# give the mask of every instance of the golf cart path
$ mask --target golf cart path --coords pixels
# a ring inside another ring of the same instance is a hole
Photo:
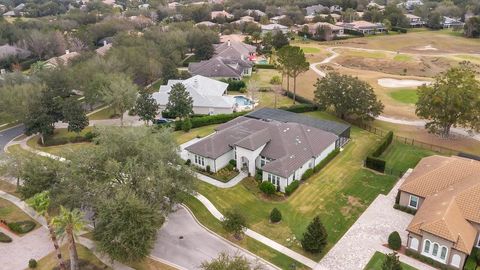
[[[383,50],[369,49],[350,47],[328,47],[327,51],[331,53],[332,55],[324,59],[323,61],[310,64],[310,69],[314,71],[318,76],[322,77],[326,77],[326,71],[321,70],[317,67],[318,65],[327,64],[340,55],[340,54],[334,50],[339,48],[356,50],[372,52],[381,52],[397,54],[397,52],[393,51]],[[426,125],[426,121],[422,120],[407,120],[391,117],[380,115],[375,119],[382,121],[391,123],[396,124],[421,127]],[[475,140],[480,141],[480,133],[473,133],[466,129],[453,127],[455,128],[451,128],[451,132],[474,139]],[[433,54],[411,53],[401,53],[403,54],[427,56],[464,55],[459,53]],[[480,54],[468,54],[471,55],[480,55]]]

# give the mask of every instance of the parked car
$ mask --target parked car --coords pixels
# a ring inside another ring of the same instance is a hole
[[[153,122],[154,124],[159,125],[163,125],[168,124],[172,122],[173,122],[173,120],[165,118],[158,118],[160,119],[155,119]]]

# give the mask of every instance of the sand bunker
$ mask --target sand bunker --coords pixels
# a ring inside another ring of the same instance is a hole
[[[426,46],[418,48],[416,48],[416,50],[423,51],[435,51],[439,50],[431,45],[426,45]]]
[[[420,86],[424,84],[429,84],[432,82],[426,81],[415,80],[403,79],[383,78],[379,79],[378,80],[378,84],[383,87],[390,88],[395,88],[412,87],[416,87]]]

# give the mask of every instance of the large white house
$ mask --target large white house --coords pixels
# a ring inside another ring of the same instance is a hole
[[[237,169],[242,170],[254,176],[258,170],[262,170],[262,181],[269,181],[280,191],[284,192],[286,187],[295,180],[300,180],[307,169],[312,169],[340,145],[339,136],[331,132],[312,126],[296,122],[286,122],[269,119],[261,119],[257,118],[259,114],[255,112],[249,115],[240,117],[221,125],[216,128],[216,133],[200,141],[185,148],[188,158],[192,164],[204,169],[208,166],[211,172],[216,172],[228,165],[230,160],[236,160]],[[268,113],[281,110],[261,109]],[[348,129],[347,125],[339,124]]]
[[[226,96],[226,91],[229,84],[202,76],[197,75],[185,80],[169,80],[167,84],[160,86],[159,92],[154,93],[153,96],[160,108],[160,110],[164,110],[168,102],[169,96],[173,85],[180,83],[184,85],[187,91],[193,99],[193,110],[194,114],[229,114],[234,111],[235,103],[234,97]]]

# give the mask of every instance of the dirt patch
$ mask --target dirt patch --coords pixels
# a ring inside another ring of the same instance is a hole
[[[350,214],[354,211],[364,207],[364,206],[358,197],[350,196],[348,196],[347,199],[348,205],[345,206],[341,208],[341,212],[343,216],[348,217],[352,215]]]

